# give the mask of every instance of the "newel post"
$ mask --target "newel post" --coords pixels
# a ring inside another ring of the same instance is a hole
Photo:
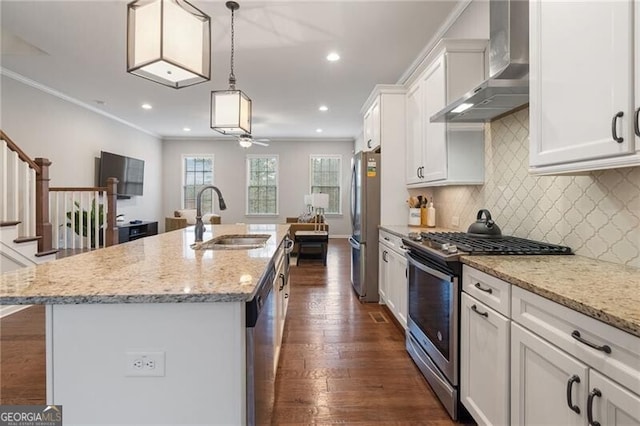
[[[107,192],[107,223],[106,242],[106,246],[110,246],[118,244],[119,240],[119,236],[118,229],[116,225],[117,209],[117,189],[118,179],[114,177],[109,177],[106,184]]]
[[[39,166],[39,171],[36,171],[36,232],[37,236],[42,237],[38,241],[38,252],[46,252],[52,250],[52,226],[49,215],[49,184],[50,180],[49,173],[49,166],[53,163],[45,158],[35,158],[35,163]]]

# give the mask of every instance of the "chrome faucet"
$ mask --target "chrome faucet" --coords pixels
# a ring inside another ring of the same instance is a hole
[[[215,186],[211,185],[207,185],[201,189],[197,194],[196,199],[196,213],[195,236],[195,242],[203,242],[204,226],[202,220],[201,201],[202,195],[205,190],[210,189],[214,190],[217,194],[219,203],[220,210],[226,210],[226,205],[222,195],[219,189]]]

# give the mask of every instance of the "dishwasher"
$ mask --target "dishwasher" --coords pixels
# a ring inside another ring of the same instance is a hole
[[[266,272],[259,284],[254,298],[246,303],[246,357],[247,369],[246,373],[247,387],[247,425],[258,425],[271,424],[275,390],[275,371],[274,367],[275,353],[275,339],[277,326],[275,293],[274,288],[279,277],[276,268],[279,262],[277,258],[274,262],[270,263]]]

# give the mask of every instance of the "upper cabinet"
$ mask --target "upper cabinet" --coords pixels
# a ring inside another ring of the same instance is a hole
[[[363,127],[364,141],[364,146],[365,150],[374,150],[380,147],[381,142],[380,139],[381,132],[380,109],[380,98],[376,97],[371,105],[364,115],[364,123]]]
[[[457,124],[430,122],[430,117],[480,83],[485,79],[486,70],[485,59],[486,40],[450,40],[444,39],[437,45],[425,60],[426,67],[422,68],[417,77],[411,79],[406,96],[406,118],[407,134],[406,157],[406,183],[409,187],[484,184],[484,125],[474,123]]]
[[[625,0],[606,2],[550,2],[530,0],[530,172],[540,174],[558,174],[636,165],[640,165],[640,133],[638,121],[638,109],[640,105],[640,70],[633,63],[640,64],[640,38],[638,30],[640,23],[640,0]],[[634,88],[636,93],[634,106]]]

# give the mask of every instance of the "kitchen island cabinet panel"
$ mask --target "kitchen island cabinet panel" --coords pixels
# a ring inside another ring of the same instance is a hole
[[[47,341],[49,356],[47,363],[47,404],[63,404],[65,424],[87,424],[93,420],[108,424],[121,424],[125,418],[127,424],[198,424],[209,417],[221,424],[244,424],[246,412],[245,381],[245,303],[228,303],[95,304],[87,305],[47,305]],[[159,377],[127,376],[127,352],[165,352],[164,374]]]

